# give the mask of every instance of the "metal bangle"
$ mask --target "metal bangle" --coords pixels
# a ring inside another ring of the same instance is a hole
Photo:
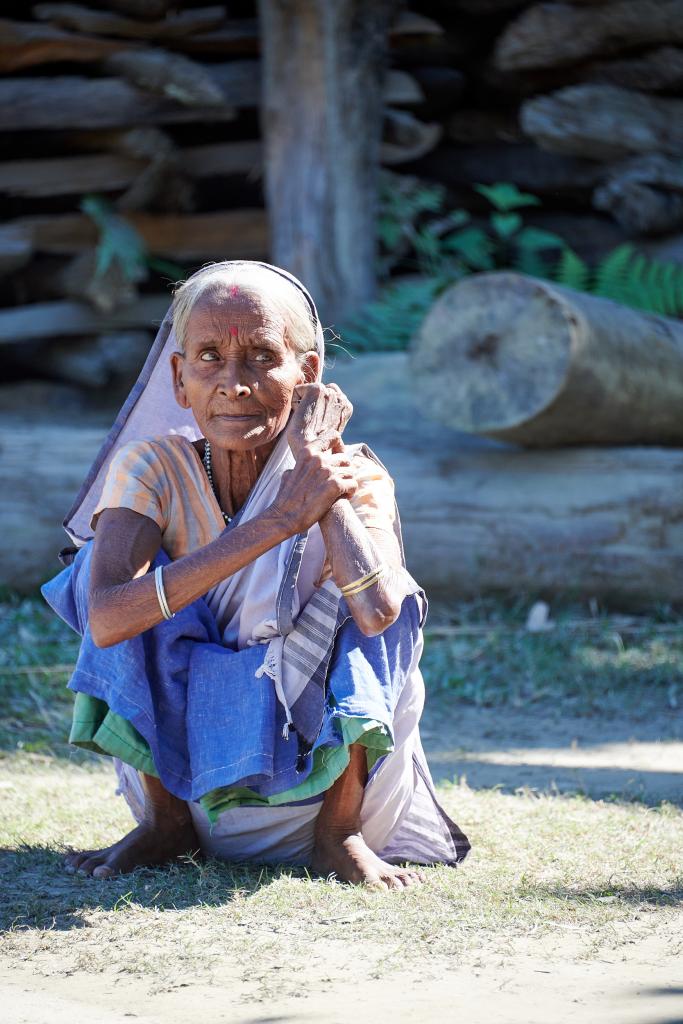
[[[341,588],[341,593],[343,597],[353,596],[372,586],[385,573],[385,566],[380,566],[369,574]]]
[[[169,620],[173,618],[175,614],[171,612],[168,603],[163,584],[163,566],[157,566],[154,572],[156,591],[158,602],[164,619]]]

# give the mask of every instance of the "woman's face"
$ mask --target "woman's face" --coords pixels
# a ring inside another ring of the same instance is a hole
[[[285,339],[285,322],[275,306],[266,295],[253,295],[236,286],[223,286],[215,288],[200,298],[192,310],[187,322],[184,353],[173,353],[172,362],[176,399],[183,408],[191,408],[201,432],[217,448],[246,451],[273,441],[284,428],[289,417],[294,389],[298,385],[315,380],[319,358],[315,352],[308,353],[301,362]]]

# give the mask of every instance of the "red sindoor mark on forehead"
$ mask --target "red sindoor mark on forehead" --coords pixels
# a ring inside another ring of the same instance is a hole
[[[235,285],[233,285],[230,289],[230,296],[235,297],[239,295],[239,286]]]
[[[236,337],[238,334],[238,327],[235,325],[230,325],[229,328],[229,332],[231,336]]]

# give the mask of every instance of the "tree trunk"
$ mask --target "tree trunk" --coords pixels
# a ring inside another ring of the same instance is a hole
[[[533,447],[581,444],[683,444],[683,323],[634,310],[611,301],[513,273],[496,273],[473,276],[448,289],[437,301],[423,323],[414,351],[413,370],[423,406],[432,416],[454,428]]]
[[[494,59],[496,67],[501,70],[526,70],[571,64],[602,54],[618,53],[624,50],[661,43],[683,42],[683,0],[622,0],[618,2],[582,9],[563,3],[545,3],[537,4],[522,12],[503,32],[496,45]]]
[[[393,0],[340,0],[332,4],[322,0],[260,0],[264,77],[262,117],[267,198],[270,217],[273,261],[298,275],[311,292],[326,322],[350,315],[375,294],[375,203],[382,117],[383,59]]]
[[[550,95],[536,97],[523,103],[520,112],[520,122],[525,132],[543,148],[557,152],[599,160],[617,159],[638,152],[660,152],[676,155],[683,154],[683,100],[651,96],[606,85],[579,85],[568,87]]]

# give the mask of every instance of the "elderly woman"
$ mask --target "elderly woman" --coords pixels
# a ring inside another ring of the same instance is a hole
[[[71,686],[76,693],[72,742],[115,757],[120,786],[139,825],[110,848],[70,854],[67,867],[101,879],[198,850],[227,859],[304,864],[327,877],[400,889],[422,881],[422,872],[398,863],[458,863],[469,849],[466,838],[438,806],[418,737],[424,688],[418,668],[425,597],[405,569],[391,478],[367,447],[345,445],[341,436],[353,410],[338,386],[321,383],[324,339],[314,303],[299,281],[277,267],[242,261],[207,266],[179,287],[145,366],[64,525],[80,549],[67,568],[43,590],[48,601],[84,638]]]

